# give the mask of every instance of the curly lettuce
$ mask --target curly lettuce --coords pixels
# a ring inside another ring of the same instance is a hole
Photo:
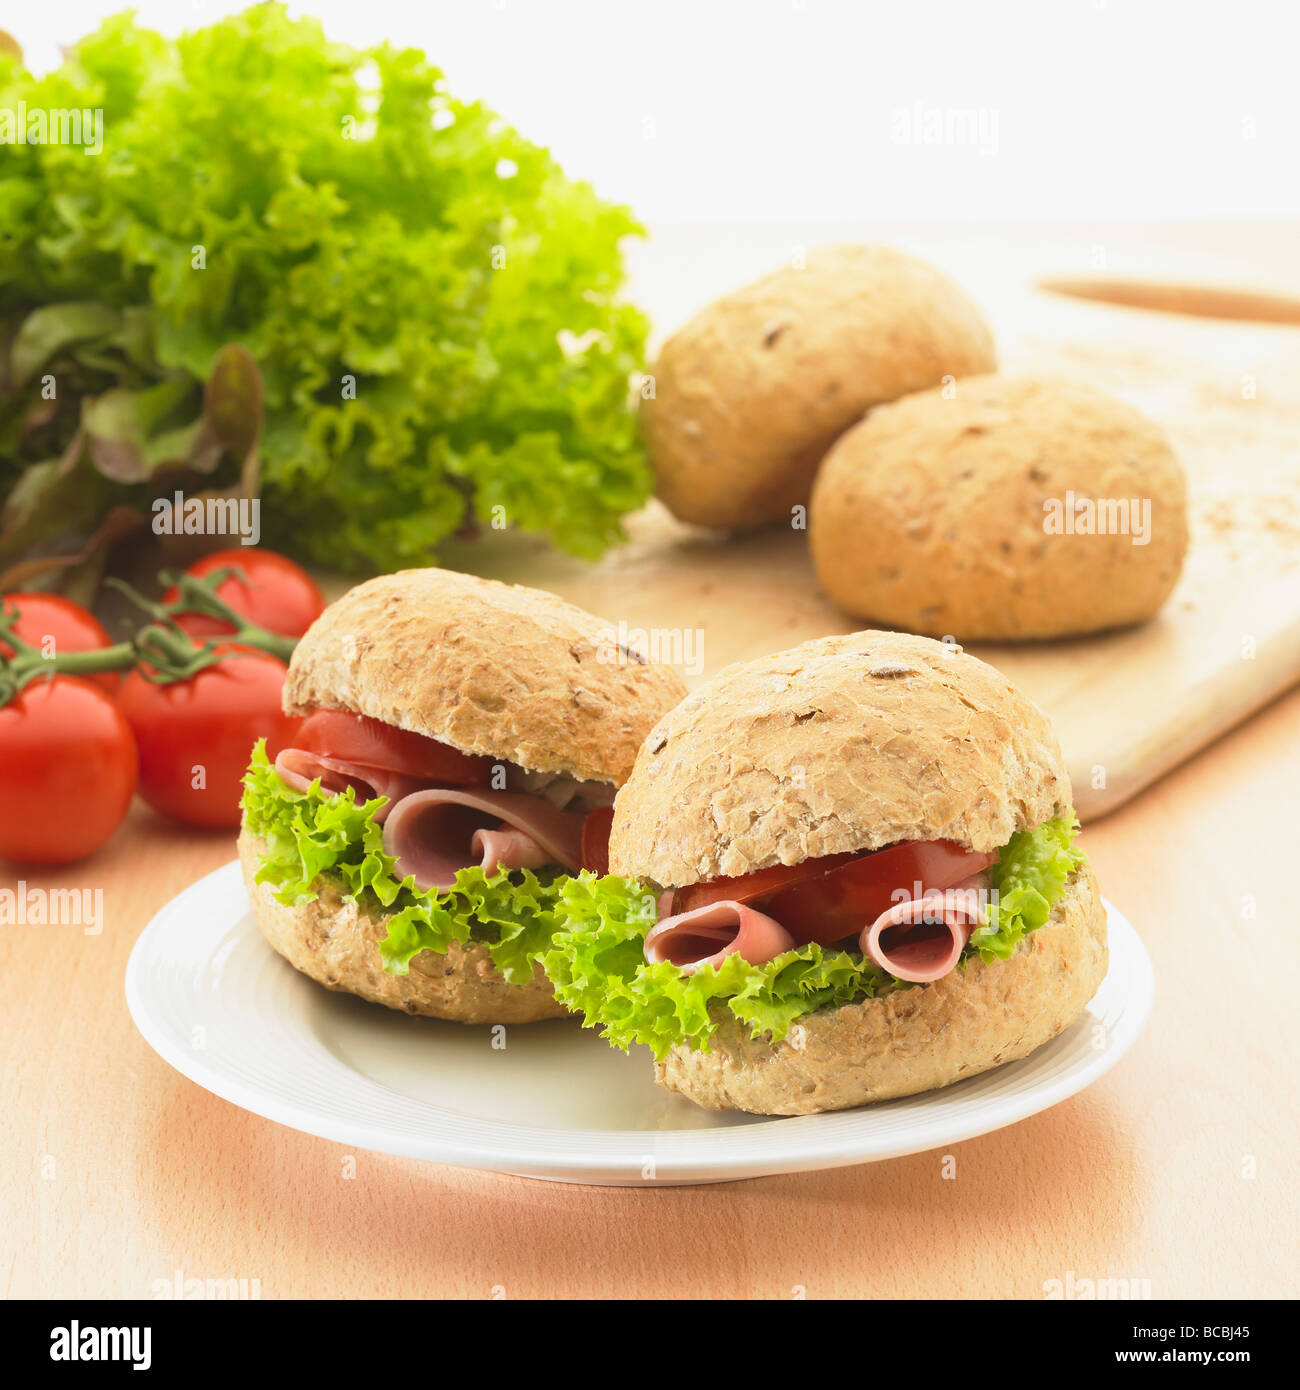
[[[525,984],[533,979],[535,959],[548,947],[558,923],[557,906],[567,876],[549,871],[486,874],[478,865],[460,870],[450,891],[428,894],[395,873],[395,860],[384,852],[381,827],[373,819],[384,798],[358,803],[352,788],[330,797],[315,783],[304,793],[288,788],[266,755],[264,739],[257,744],[244,779],[243,806],[247,830],[265,841],[266,850],[255,881],[272,885],[279,901],[292,907],[315,899],[323,883],[352,898],[390,913],[387,935],[378,945],[384,968],[394,974],[407,974],[412,959],[424,949],[444,955],[452,942],[485,944],[495,967],[513,984]]]
[[[911,986],[884,972],[858,952],[807,944],[757,967],[735,955],[687,975],[668,962],[648,963],[643,954],[644,937],[656,921],[656,895],[635,880],[584,874],[561,884],[558,907],[561,923],[540,960],[558,998],[617,1048],[643,1043],[660,1059],[677,1045],[707,1051],[724,1010],[749,1027],[752,1036],[782,1041],[801,1016]],[[1071,847],[1078,822],[1059,819],[1013,837],[991,872],[992,893],[984,924],[973,933],[961,966],[978,954],[985,962],[1006,959],[1024,935],[1043,925],[1083,857]]]
[[[865,958],[812,944],[780,955],[764,966],[754,966],[737,955],[728,956],[719,967],[705,966],[689,975],[667,962],[647,964],[643,952],[644,937],[655,922],[655,896],[635,880],[584,874],[563,884],[560,901],[563,924],[540,960],[558,998],[618,1048],[644,1043],[660,1058],[679,1043],[704,1051],[717,1026],[713,1008],[723,1006],[757,1035],[768,1032],[778,1042],[801,1015],[874,994],[891,979]]]
[[[180,461],[224,487],[237,481],[238,463],[195,445],[204,387],[222,350],[239,343],[256,363],[266,415],[259,447],[267,542],[334,567],[368,572],[429,563],[435,547],[474,527],[541,532],[568,552],[593,559],[621,535],[621,517],[647,498],[652,480],[638,437],[629,381],[643,366],[647,318],[623,297],[623,239],[644,234],[628,209],[605,202],[485,105],[455,97],[440,69],[420,51],[384,44],[362,50],[329,40],[316,19],[292,17],[282,4],[259,4],[171,40],[120,14],[69,49],[58,69],[38,77],[0,45],[0,108],[102,112],[99,152],[66,143],[0,143],[0,481],[0,502],[16,495],[26,514],[23,543],[43,540],[46,513],[86,532],[116,502],[147,512],[151,495],[170,495]],[[101,434],[104,445],[80,450],[77,470],[55,468],[73,442]],[[58,374],[58,401],[41,397],[44,374]]]
[[[1050,820],[1034,830],[1015,833],[990,872],[992,893],[983,924],[972,933],[967,954],[978,953],[985,962],[1008,959],[1025,934],[1045,925],[1069,878],[1084,863],[1084,855],[1072,846],[1080,827],[1074,816]]]

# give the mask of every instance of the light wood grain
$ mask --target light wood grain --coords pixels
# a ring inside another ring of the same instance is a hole
[[[150,914],[194,879],[232,857],[231,839],[172,829],[140,807],[100,856],[64,872],[25,875],[32,886],[102,888],[106,923],[95,937],[68,927],[0,927],[0,1015],[6,1056],[0,1078],[0,1289],[5,1295],[150,1296],[156,1280],[186,1277],[257,1279],[262,1296],[505,1297],[648,1297],[1043,1296],[1045,1281],[1067,1277],[1148,1279],[1153,1296],[1294,1296],[1300,1211],[1292,1170],[1297,1141],[1296,913],[1291,858],[1300,816],[1300,691],[1287,696],[1086,831],[1085,842],[1105,890],[1141,930],[1156,965],[1157,1001],[1149,1029],[1132,1053],[1096,1086],[1045,1114],[953,1149],[955,1177],[945,1179],[941,1152],[857,1168],[696,1189],[587,1189],[449,1169],[359,1152],[293,1132],[229,1106],[171,1071],[134,1032],[121,992],[126,955]],[[833,623],[804,574],[799,538],[741,542],[724,562],[706,538],[683,537],[670,560],[652,545],[625,557],[636,584],[608,565],[586,576],[590,606],[633,624],[689,625],[724,593],[706,630],[709,667],[761,638],[770,650]],[[1189,684],[1208,701],[1178,630],[1158,629],[1153,663],[1121,686],[1124,701],[1142,703],[1167,663],[1170,688]],[[1053,679],[1098,701],[1117,697],[1107,671],[1062,656]],[[1200,627],[1201,641],[1238,652],[1241,633],[1261,630],[1266,604]],[[1209,233],[1172,230],[1149,256],[1185,276]],[[1064,250],[1057,235],[1054,270],[1068,273],[1105,232],[1082,228]],[[524,549],[501,563],[540,583],[551,561]],[[977,261],[1001,234],[986,233],[947,251]],[[717,252],[713,269],[742,280],[755,269]],[[1140,257],[1115,273],[1150,272]],[[1294,232],[1263,243],[1294,247]],[[1199,602],[1220,602],[1214,582]]]

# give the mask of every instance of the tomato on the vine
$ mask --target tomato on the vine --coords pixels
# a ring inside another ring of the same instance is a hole
[[[111,697],[100,687],[76,677],[58,676],[33,680],[0,710],[0,857],[39,864],[67,864],[93,853],[114,833],[127,813],[137,783],[137,754],[130,727]]]
[[[107,648],[112,645],[109,634],[92,612],[61,595],[33,592],[15,592],[0,596],[0,608],[18,613],[12,630],[17,637],[38,649],[48,658],[61,654]],[[108,671],[82,677],[111,693],[117,690],[120,678],[118,672]],[[0,638],[0,658],[14,655],[12,646]]]
[[[270,758],[292,743],[299,721],[281,711],[281,694],[286,667],[272,656],[242,648],[219,647],[223,659],[188,678],[168,684],[154,684],[138,669],[127,674],[118,699],[138,743],[140,759],[140,794],[148,804],[169,817],[197,826],[232,827],[239,824],[241,781],[256,740],[265,736]]]
[[[316,583],[302,567],[277,552],[251,547],[240,547],[211,553],[187,568],[186,573],[202,579],[223,568],[239,568],[243,576],[231,575],[214,589],[217,597],[254,624],[287,636],[300,638],[325,609],[325,598]],[[229,623],[205,614],[179,614],[174,621],[194,638],[228,635],[234,630]],[[164,603],[176,601],[179,591],[173,586],[164,594]]]

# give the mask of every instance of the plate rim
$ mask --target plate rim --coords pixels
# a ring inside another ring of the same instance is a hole
[[[694,1182],[712,1182],[842,1167],[900,1157],[970,1140],[1019,1122],[1056,1105],[1098,1081],[1133,1047],[1149,1020],[1154,1000],[1154,968],[1141,937],[1121,911],[1103,897],[1112,947],[1111,962],[1100,993],[1116,967],[1114,945],[1118,935],[1129,976],[1122,1017],[1109,1046],[1016,1094],[973,1109],[969,1116],[951,1115],[942,1135],[917,1134],[909,1125],[866,1146],[865,1136],[846,1125],[844,1134],[821,1133],[828,1120],[870,1114],[872,1107],[801,1117],[756,1117],[756,1124],[733,1128],[602,1131],[531,1126],[499,1120],[474,1120],[475,1126],[496,1132],[496,1140],[464,1139],[454,1131],[467,1117],[426,1102],[417,1102],[439,1127],[416,1135],[359,1117],[336,1117],[230,1075],[208,1054],[178,1045],[146,999],[146,962],[152,948],[195,899],[238,887],[246,917],[251,914],[239,861],[234,859],[196,880],[158,909],[133,943],[123,980],[126,1003],[135,1026],[149,1046],[178,1073],[227,1102],[273,1122],[333,1142],[421,1161],[567,1182],[652,1187]],[[742,1147],[758,1130],[775,1137],[785,1130],[793,1141],[746,1155]],[[883,1104],[912,1103],[921,1109],[928,1099],[952,1092],[949,1087]],[[548,1151],[563,1135],[576,1140],[573,1154]],[[546,1155],[529,1155],[530,1143],[544,1142]],[[808,1124],[818,1124],[818,1138],[808,1141]],[[647,1160],[654,1162],[651,1177],[644,1172]],[[232,930],[243,916],[226,923]]]

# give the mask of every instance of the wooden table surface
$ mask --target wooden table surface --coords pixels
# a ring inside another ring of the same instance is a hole
[[[1155,1014],[1137,1047],[1097,1085],[1043,1115],[953,1148],[955,1177],[943,1177],[944,1151],[854,1168],[699,1188],[593,1189],[443,1168],[349,1149],[284,1128],[229,1105],[173,1072],[134,1031],[121,991],[125,960],[142,925],[173,893],[232,856],[228,837],[201,839],[171,829],[141,808],[102,855],[63,875],[27,875],[30,886],[104,886],[104,931],[88,937],[75,927],[5,927],[0,935],[0,998],[6,1054],[0,1089],[0,1202],[5,1296],[151,1296],[156,1279],[257,1279],[262,1297],[776,1297],[911,1296],[1042,1297],[1048,1279],[1147,1279],[1152,1296],[1295,1296],[1300,1203],[1293,1172],[1297,1135],[1296,901],[1291,885],[1300,780],[1300,690],[1280,701],[1089,831],[1085,841],[1106,892],[1142,930],[1158,975]]]

